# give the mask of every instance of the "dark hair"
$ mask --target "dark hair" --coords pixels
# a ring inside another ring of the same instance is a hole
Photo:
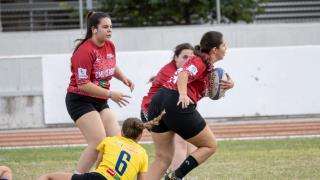
[[[92,37],[92,32],[91,28],[93,27],[97,28],[99,23],[102,18],[109,18],[111,17],[107,14],[102,12],[97,12],[91,11],[87,14],[86,18],[87,24],[86,34],[84,39],[78,39],[75,41],[81,41],[76,45],[75,49],[73,53],[88,39]]]
[[[124,137],[129,138],[135,140],[140,136],[145,128],[150,129],[155,125],[158,125],[162,117],[165,113],[164,110],[160,115],[152,120],[145,123],[143,123],[140,119],[136,118],[129,118],[125,120],[122,126],[122,132],[124,136]]]
[[[184,43],[177,45],[174,50],[174,54],[173,59],[177,56],[179,56],[183,50],[187,50],[186,49],[194,51],[194,47],[191,44],[187,43]],[[149,78],[148,83],[150,83],[154,81],[156,77],[157,76],[153,76]]]
[[[210,54],[209,53],[212,48],[216,48],[219,49],[219,47],[222,43],[223,39],[223,37],[222,33],[215,31],[209,31],[204,34],[201,39],[200,44],[195,46],[195,54],[198,56],[206,63],[207,67],[210,67],[210,58],[202,53]]]
[[[194,49],[192,45],[188,43],[183,43],[178,45],[175,47],[174,54],[174,55],[173,59],[175,56],[179,56],[183,50],[189,49],[190,50],[194,51]]]

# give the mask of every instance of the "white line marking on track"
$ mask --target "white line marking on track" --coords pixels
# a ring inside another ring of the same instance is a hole
[[[320,138],[320,135],[292,135],[288,136],[271,136],[253,137],[246,137],[228,138],[217,138],[218,141],[238,140],[254,140],[273,139],[282,139],[301,138]],[[4,147],[0,147],[0,150],[5,149],[35,149],[46,148],[65,147],[84,147],[88,145],[86,144],[67,144],[63,145],[48,145],[30,146],[22,146]],[[152,141],[142,141],[138,143],[141,144],[151,144],[154,142]]]

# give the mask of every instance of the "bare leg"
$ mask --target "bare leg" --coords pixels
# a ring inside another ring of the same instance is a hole
[[[169,169],[174,170],[176,170],[180,165],[187,157],[187,144],[188,142],[181,138],[179,135],[175,134],[174,138],[174,142],[175,150],[173,159],[171,164],[169,168]]]
[[[10,168],[6,166],[0,166],[0,178],[9,179],[7,180],[12,180],[12,172]]]
[[[200,164],[204,162],[206,160],[213,154],[215,153],[217,146],[216,138],[215,137],[211,130],[210,130],[208,126],[206,126],[200,133],[193,137],[187,140],[189,142],[198,148],[190,154],[190,155],[196,159],[198,164]]]
[[[197,147],[196,147],[192,144],[186,141],[187,143],[187,157],[189,155],[197,149]]]
[[[171,131],[163,133],[151,133],[153,141],[154,141],[155,149],[155,159],[152,163],[147,174],[147,178],[145,179],[152,180],[160,180],[165,173],[165,172],[168,168],[172,160],[174,152],[174,133]]]
[[[121,132],[119,124],[115,115],[111,110],[112,109],[105,108],[107,109],[102,110],[100,113],[101,118],[105,129],[106,135],[107,136],[120,136],[121,134]]]
[[[51,173],[49,174],[43,175],[38,178],[38,180],[71,180],[73,174],[69,173]]]
[[[191,143],[197,147],[197,149],[192,152],[182,163],[174,172],[175,173],[171,175],[174,177],[182,178],[184,177],[191,171],[199,165],[208,159],[216,150],[216,146],[217,146],[215,137],[207,125],[202,131],[195,136],[189,139],[186,140]]]
[[[84,136],[88,144],[88,145],[82,153],[81,155],[78,163],[76,169],[78,172],[83,173],[89,172],[94,163],[95,163],[97,159],[98,151],[97,152],[96,148],[98,145],[106,136],[105,130],[99,113],[96,111],[92,111],[90,112],[85,114],[79,118],[76,122],[76,124]]]

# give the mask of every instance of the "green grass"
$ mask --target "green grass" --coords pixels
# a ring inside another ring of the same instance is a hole
[[[300,138],[296,139],[255,140],[227,141],[220,141],[217,153],[202,165],[190,173],[187,180],[238,179],[263,179],[267,180],[284,179],[320,179],[320,138]],[[10,150],[0,149],[0,165],[6,165],[12,168],[15,180],[33,180],[40,175],[46,173],[60,171],[72,172],[83,148],[81,147],[69,147],[67,148],[52,148],[30,149],[12,149]],[[150,156],[151,162],[154,157],[154,152],[153,145],[144,145]]]

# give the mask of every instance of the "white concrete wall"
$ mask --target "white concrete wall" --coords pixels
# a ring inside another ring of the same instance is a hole
[[[23,95],[25,96],[0,96],[0,129],[11,129],[30,128],[34,128],[45,127],[43,112],[43,100],[42,95],[27,95],[29,96]]]
[[[42,79],[41,56],[17,56],[13,57],[0,57],[0,129],[6,129],[29,128],[44,127],[43,105],[42,92]]]
[[[200,101],[199,106],[199,110],[204,117],[258,116],[279,115],[320,114],[320,85],[317,83],[320,76],[318,69],[320,65],[320,46],[306,46],[302,47],[252,48],[237,48],[229,49],[224,60],[215,66],[224,68],[232,77],[236,84],[235,88],[226,93],[226,97],[217,101],[213,101],[206,99]],[[172,55],[171,51],[145,51],[141,52],[128,52],[118,53],[117,58],[117,62],[119,66],[136,84],[136,88],[132,94],[127,88],[117,80],[113,80],[111,89],[118,90],[131,95],[130,105],[124,108],[120,108],[113,102],[110,103],[111,107],[117,115],[120,121],[130,116],[139,116],[141,100],[142,96],[146,94],[149,87],[146,83],[149,77],[155,74],[163,65],[169,61]],[[64,98],[69,78],[69,59],[70,55],[51,55],[43,56],[43,87],[45,118],[45,122],[49,124],[54,123],[61,123],[72,122],[67,114],[64,102]]]
[[[230,48],[224,60],[216,65],[222,67],[231,74],[236,83],[235,88],[227,93],[225,98],[217,101],[213,101],[206,99],[199,101],[199,111],[206,117],[256,116],[273,115],[297,115],[320,114],[320,87],[318,81],[320,74],[318,70],[320,63],[320,46],[304,46],[300,47],[246,48]],[[27,128],[44,127],[51,124],[72,122],[67,114],[64,102],[64,98],[70,74],[69,63],[70,54],[62,54],[60,55],[28,56],[8,57],[0,57],[0,129]],[[128,116],[139,116],[141,97],[146,94],[149,87],[146,83],[149,77],[157,72],[164,64],[168,62],[172,55],[171,51],[144,51],[142,52],[121,52],[117,54],[119,67],[136,83],[136,90],[131,94],[128,89],[117,80],[112,80],[112,89],[119,90],[131,95],[130,106],[123,108],[118,108],[114,102],[109,103],[121,121]]]
[[[41,56],[13,56],[1,57],[0,55],[0,96],[11,96],[34,95],[42,95],[42,79],[41,60]]]
[[[198,44],[203,33],[212,30],[221,31],[224,35],[229,47],[260,47],[281,46],[304,45],[320,45],[320,23],[302,23],[298,24],[269,24],[217,25],[178,26],[162,27],[134,28],[114,28],[113,40],[118,51],[156,50],[169,50],[178,44],[184,42],[189,42],[193,44]],[[62,30],[60,31],[30,32],[18,32],[0,33],[0,56],[14,55],[39,54],[50,54],[71,53],[74,47],[74,40],[83,37],[80,30]]]

